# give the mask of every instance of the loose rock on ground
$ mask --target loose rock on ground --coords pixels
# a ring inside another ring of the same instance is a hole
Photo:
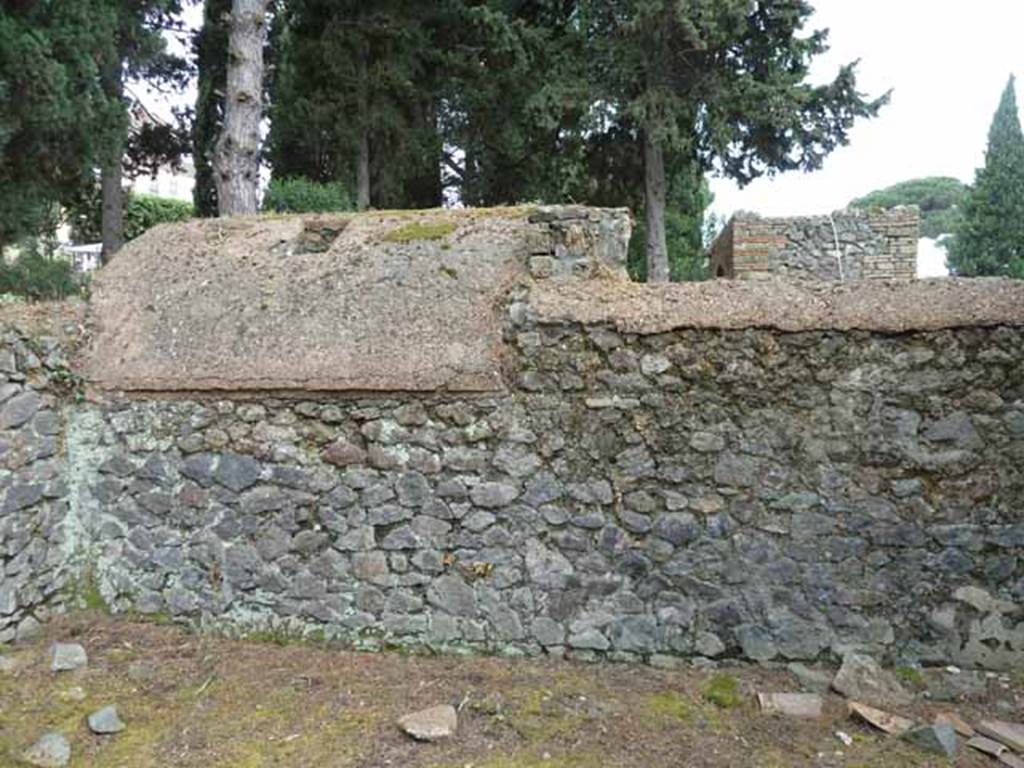
[[[55,732],[45,734],[22,754],[25,762],[37,768],[62,768],[69,764],[71,753],[70,744],[62,734]]]
[[[449,705],[440,705],[405,715],[398,720],[399,727],[410,736],[419,741],[433,741],[451,736],[457,730],[457,714],[455,708]]]
[[[116,707],[112,706],[106,706],[88,716],[88,724],[90,729],[97,734],[112,734],[117,733],[123,730],[125,726],[117,712]]]
[[[51,648],[51,668],[52,672],[71,671],[86,666],[88,662],[86,651],[79,643],[55,643]]]

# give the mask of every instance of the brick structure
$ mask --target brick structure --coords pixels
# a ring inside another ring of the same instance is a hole
[[[755,280],[782,278],[790,280],[845,281],[880,279],[913,279],[916,275],[917,246],[919,237],[919,210],[914,206],[890,209],[848,210],[824,216],[784,218],[763,218],[754,214],[740,213],[733,218],[711,247],[709,256],[712,275],[717,278]]]

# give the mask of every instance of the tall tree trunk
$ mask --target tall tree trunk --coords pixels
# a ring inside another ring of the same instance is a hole
[[[224,125],[216,146],[214,162],[219,216],[256,213],[258,206],[260,127],[262,112],[263,51],[267,32],[266,16],[269,0],[233,0],[230,22]]]
[[[195,181],[193,200],[197,216],[214,217],[218,214],[215,174],[213,167],[215,147],[222,127],[226,81],[228,30],[230,20],[231,0],[204,0],[203,25],[195,37],[194,47],[198,72],[195,117],[192,132]]]
[[[665,227],[666,185],[664,155],[662,145],[645,130],[643,134],[643,149],[645,188],[647,282],[669,282],[669,265]]]
[[[123,162],[126,126],[118,126],[116,137],[107,149],[100,169],[102,202],[101,215],[101,234],[102,246],[100,262],[105,265],[124,245],[124,210],[125,196],[122,188]],[[120,103],[123,99],[122,65],[120,60],[113,60],[105,68],[103,79],[104,89],[108,96]]]
[[[360,133],[357,162],[357,209],[363,211],[369,209],[371,202],[370,142],[369,137],[369,129],[363,128]]]

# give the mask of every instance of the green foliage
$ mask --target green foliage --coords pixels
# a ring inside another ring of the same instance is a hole
[[[157,224],[185,220],[194,217],[193,205],[185,201],[145,194],[128,193],[124,214],[125,240],[132,240]],[[71,226],[72,239],[78,243],[95,242],[101,240],[101,193],[98,185],[94,185],[68,205],[66,215]]]
[[[302,177],[276,178],[271,180],[263,201],[263,210],[285,213],[297,213],[347,211],[354,208],[348,188],[340,182],[316,182]]]
[[[863,209],[872,208],[882,208],[886,209],[906,205],[917,205],[921,211],[921,233],[923,237],[935,238],[952,233],[955,227],[959,207],[968,192],[968,187],[957,179],[946,177],[930,177],[902,182],[886,188],[872,192],[851,202],[850,207]]]
[[[743,701],[736,678],[725,674],[716,674],[710,680],[704,692],[704,698],[708,701],[722,709],[736,708],[742,705]]]
[[[194,216],[194,209],[192,204],[181,200],[145,194],[130,194],[128,204],[125,211],[125,234],[126,240],[134,239],[157,224],[188,220]]]
[[[64,298],[75,293],[79,290],[72,265],[67,259],[52,253],[48,253],[46,247],[34,240],[27,240],[20,245],[19,253],[12,261],[0,260],[0,293],[18,296],[33,300],[47,300]]]
[[[6,3],[0,13],[0,247],[41,232],[52,222],[52,208],[88,178],[111,139],[121,105],[103,93],[98,62],[111,57],[116,14],[105,0],[68,0],[64,2]]]
[[[448,20],[448,3],[411,3],[389,0],[367,3],[354,0],[291,0],[274,21],[275,71],[272,87],[269,153],[275,172],[282,176],[301,176],[318,182],[341,181],[350,189],[356,188],[357,161],[364,136],[368,141],[372,204],[378,208],[436,207],[441,203],[440,171],[441,139],[436,127],[443,53],[439,37]]]
[[[954,235],[947,247],[949,265],[955,274],[963,276],[1006,276],[1024,279],[1024,141],[1016,99],[1015,79],[1011,76],[991,125],[984,167],[978,169],[973,186],[963,202]]]
[[[812,60],[827,49],[827,33],[804,30],[813,10],[808,0],[776,0],[754,4],[741,0],[540,0],[453,0],[415,4],[386,0],[369,4],[346,0],[290,0],[275,20],[269,155],[276,174],[355,185],[364,139],[368,140],[372,206],[382,208],[437,206],[444,191],[469,206],[499,205],[527,201],[629,206],[641,216],[645,206],[643,136],[653,137],[664,151],[669,192],[665,219],[672,276],[676,279],[703,278],[702,223],[707,200],[704,176],[713,170],[745,183],[765,174],[818,167],[828,153],[845,142],[856,118],[874,116],[886,98],[871,100],[858,93],[852,64],[823,86],[807,83]]]

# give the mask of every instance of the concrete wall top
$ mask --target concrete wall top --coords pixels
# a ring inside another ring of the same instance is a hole
[[[94,335],[85,363],[87,379],[101,388],[126,391],[279,390],[322,391],[488,391],[502,388],[500,307],[511,286],[534,274],[545,277],[623,272],[631,222],[628,212],[563,206],[498,209],[261,217],[203,220],[158,227],[127,246],[96,278],[92,306]]]

